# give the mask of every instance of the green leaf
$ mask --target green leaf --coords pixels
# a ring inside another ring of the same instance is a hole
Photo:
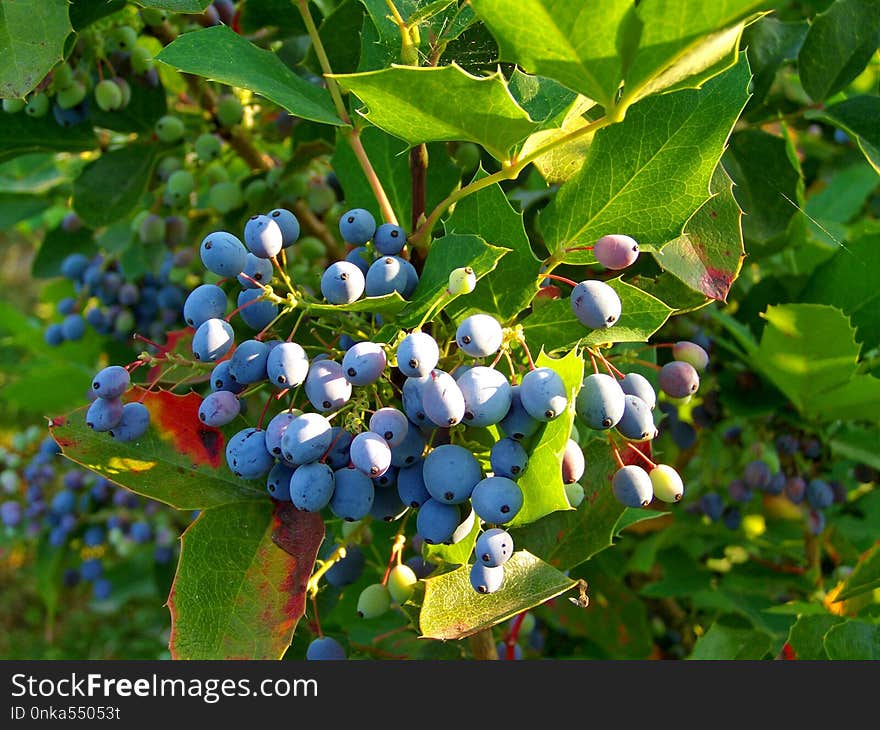
[[[825,419],[864,419],[874,421],[880,419],[880,380],[869,375],[855,374],[859,348],[854,337],[855,332],[848,319],[840,310],[828,305],[810,304],[788,304],[768,307],[764,317],[767,321],[759,347],[752,356],[752,365],[775,385],[805,414]]]
[[[765,633],[749,629],[734,629],[718,623],[713,623],[708,631],[697,640],[692,653],[689,659],[698,660],[732,660],[737,659],[756,660],[765,658],[771,648],[771,637]]]
[[[880,178],[869,165],[860,161],[854,164],[834,171],[823,188],[808,199],[805,208],[807,214],[825,225],[848,223],[859,214],[872,194],[880,185]],[[821,239],[825,233],[810,220],[811,229],[814,235]],[[839,242],[828,240],[829,244],[837,246]]]
[[[509,249],[491,245],[478,236],[470,234],[450,234],[437,239],[432,242],[418,285],[412,295],[410,304],[398,318],[399,326],[405,328],[415,327],[435,304],[443,300],[442,305],[435,310],[435,316],[454,299],[446,294],[450,272],[458,268],[470,266],[474,271],[478,280],[477,287],[480,287],[480,279],[495,268],[499,260],[507,253]]]
[[[412,185],[408,151],[405,143],[375,127],[366,127],[359,138],[402,226],[408,228],[412,220]],[[381,219],[381,212],[363,171],[348,142],[337,134],[337,144],[331,161],[345,194],[346,206],[369,209],[377,219]],[[444,144],[427,144],[429,163],[427,169],[426,186],[426,208],[429,212],[438,204],[460,183],[461,171],[452,163]]]
[[[619,578],[623,566],[607,552],[590,561],[577,575],[583,575],[588,584],[589,605],[586,609],[567,601],[558,601],[551,607],[538,608],[538,617],[544,622],[571,637],[583,638],[599,647],[606,655],[597,658],[622,659],[647,659],[654,648],[654,643],[646,603]],[[581,646],[569,651],[577,651],[577,658],[583,658]]]
[[[74,182],[73,193],[73,209],[86,224],[95,228],[108,225],[126,216],[138,206],[148,187],[158,156],[157,145],[130,145],[107,151],[88,165]]]
[[[544,347],[549,353],[576,344],[595,345],[618,342],[644,342],[665,323],[673,310],[654,296],[617,278],[606,282],[618,293],[622,306],[622,313],[617,323],[610,328],[602,330],[588,330],[575,316],[571,309],[570,297],[567,293],[560,299],[542,303],[538,306],[533,306],[533,312],[526,317],[522,323],[528,342]]]
[[[7,193],[28,193],[38,195],[46,193],[63,183],[71,181],[71,171],[59,169],[53,154],[39,153],[24,154],[0,163],[0,191]]]
[[[516,63],[528,72],[555,79],[569,88],[593,99],[607,107],[613,106],[623,71],[617,39],[626,28],[623,23],[631,14],[632,1],[626,0],[606,0],[601,7],[567,0],[520,0],[514,13],[506,0],[472,0],[471,5],[498,41],[502,59]]]
[[[563,183],[573,177],[582,166],[594,137],[592,132],[582,133],[564,142],[559,141],[591,124],[585,116],[596,104],[585,96],[579,96],[569,109],[558,128],[542,130],[534,133],[525,141],[519,156],[524,157],[553,145],[550,149],[534,158],[533,163],[547,183]]]
[[[753,73],[752,96],[749,102],[749,107],[755,107],[764,100],[778,72],[786,60],[795,60],[810,26],[806,20],[790,21],[782,21],[772,16],[764,16],[744,31],[742,46],[746,48],[750,66]]]
[[[425,544],[423,548],[423,555],[426,560],[436,563],[446,563],[450,565],[466,565],[473,554],[475,543],[482,529],[480,519],[472,519],[473,512],[471,510],[464,522],[472,518],[471,527],[467,535],[454,544]]]
[[[739,273],[745,254],[741,224],[742,213],[734,197],[733,183],[720,164],[716,169],[710,187],[713,196],[701,206],[686,224],[682,235],[653,254],[662,268],[672,273],[694,290],[711,299],[725,301],[732,285]]]
[[[535,553],[560,570],[568,570],[588,560],[593,556],[612,545],[614,537],[619,533],[621,521],[627,509],[614,497],[610,481],[617,466],[608,443],[605,439],[593,439],[583,445],[586,467],[585,474],[580,481],[585,491],[585,498],[576,510],[557,511],[536,522],[516,529],[512,534],[515,545]],[[638,458],[627,449],[620,453],[624,463],[635,463]]]
[[[502,622],[521,612],[538,605],[573,588],[576,583],[526,550],[518,550],[504,565],[505,576],[502,586],[497,592],[485,595],[476,594],[469,580],[470,567],[466,565],[436,577],[424,579],[424,594],[418,617],[420,633],[425,637],[439,639],[460,639]]]
[[[74,0],[69,7],[69,11],[70,21],[74,30],[79,31],[97,21],[122,9],[126,4],[126,0],[104,0],[101,2],[94,2],[91,0]]]
[[[0,114],[0,162],[26,154],[36,152],[83,152],[97,148],[98,142],[91,125],[81,124],[68,128],[62,128],[54,120],[51,114],[40,118],[33,118],[21,112],[16,114]]]
[[[170,646],[172,656],[177,659],[280,659],[291,642],[297,624],[305,611],[306,587],[324,532],[321,515],[282,507],[275,510],[270,499],[257,502],[231,504],[205,510],[183,535],[178,569],[168,601],[172,619]]]
[[[32,264],[31,275],[37,278],[46,278],[60,275],[60,264],[68,254],[75,253],[93,254],[95,249],[93,231],[85,227],[73,232],[66,232],[60,226],[49,231],[44,237]]]
[[[524,495],[523,507],[510,523],[511,527],[528,524],[558,510],[571,510],[562,479],[562,458],[573,426],[575,398],[583,380],[584,362],[580,353],[573,350],[562,358],[551,358],[542,351],[535,362],[537,367],[548,367],[561,377],[569,399],[566,411],[542,428],[538,439],[529,445],[529,466],[517,481]]]
[[[84,417],[87,408],[81,408],[66,417],[53,419],[50,430],[66,457],[138,494],[166,503],[178,509],[204,509],[246,501],[266,501],[266,492],[263,483],[244,480],[236,476],[227,468],[225,460],[225,432],[234,433],[238,428],[231,425],[223,430],[205,427],[198,420],[198,409],[202,398],[194,392],[179,397],[165,391],[150,391],[143,401],[151,413],[151,426],[142,438],[126,443],[114,441],[108,434],[93,431],[86,426]],[[134,389],[128,397],[137,397],[142,391]]]
[[[643,0],[635,10],[643,26],[634,59],[625,72],[624,99],[630,103],[656,92],[672,88],[699,87],[710,78],[736,64],[737,47],[747,18],[757,9],[767,4],[758,0],[719,0],[708,4],[700,0]]]
[[[399,293],[395,291],[390,294],[376,297],[364,297],[352,303],[343,305],[319,304],[309,304],[309,311],[320,313],[365,312],[379,314],[385,316],[393,316],[405,308],[409,303],[401,297]]]
[[[527,113],[531,119],[538,123],[541,130],[560,126],[564,120],[567,112],[579,96],[552,79],[522,73],[519,69],[515,69],[508,82],[508,89],[516,101]]]
[[[378,71],[334,76],[344,90],[356,94],[369,108],[364,117],[375,125],[412,145],[433,141],[470,141],[480,144],[497,159],[505,160],[516,145],[540,127],[516,102],[500,72],[487,77],[472,76],[455,63],[441,68],[396,66]]]
[[[853,571],[847,578],[839,593],[835,596],[835,601],[844,601],[880,587],[880,545],[876,545],[860,558]]]
[[[242,33],[249,35],[259,32],[265,33],[267,29],[275,29],[278,35],[283,38],[307,35],[307,30],[301,15],[296,7],[288,0],[259,0],[259,2],[244,2],[239,7],[239,25]],[[315,21],[318,23],[322,14],[314,2],[310,2],[309,7]]]
[[[857,233],[825,263],[815,269],[800,296],[801,301],[832,305],[842,310],[857,328],[856,337],[866,352],[880,344],[880,294],[877,287],[876,272],[880,266],[880,226],[865,225]]]
[[[869,95],[855,96],[827,107],[821,112],[810,114],[811,118],[822,119],[834,125],[856,139],[863,153],[876,172],[880,173],[880,97]]]
[[[182,72],[191,73],[232,86],[248,89],[272,101],[296,116],[313,121],[334,125],[342,125],[335,112],[328,92],[297,75],[280,60],[276,54],[259,48],[223,24],[183,34],[162,50],[157,59]]]
[[[796,623],[792,626],[787,640],[794,652],[797,659],[802,660],[825,660],[829,658],[824,646],[824,637],[831,628],[846,621],[842,618],[825,612],[814,615],[804,615],[799,617]]]
[[[201,13],[211,4],[211,0],[136,0],[137,4],[143,7],[154,8],[178,13],[193,14],[197,14]]]
[[[352,42],[352,38],[358,36],[365,21],[364,7],[359,0],[345,0],[334,8],[332,12],[324,18],[319,27],[319,35],[328,58],[330,67],[338,73],[347,73],[357,71],[361,53],[360,44]],[[310,68],[321,69],[313,45],[311,45],[304,63]],[[299,16],[298,12],[291,13],[288,5],[284,10],[285,15]]]
[[[805,90],[814,101],[821,101],[843,89],[862,72],[880,43],[880,3],[876,0],[836,0],[828,9],[814,18],[798,55],[800,79]]]
[[[836,457],[851,459],[868,465],[880,470],[880,431],[874,428],[868,428],[853,424],[844,424],[842,428],[835,431],[828,439],[828,444]]]
[[[472,312],[490,312],[502,322],[510,320],[526,308],[537,291],[541,262],[534,256],[524,226],[522,214],[514,210],[500,186],[493,184],[458,202],[453,213],[444,225],[447,233],[479,235],[489,243],[506,247],[511,250],[501,258],[496,267],[482,278],[473,292],[455,299],[446,309],[454,320],[460,320]],[[486,174],[481,168],[473,179],[485,178]]]
[[[36,215],[40,213],[48,207],[49,202],[42,196],[24,193],[8,193],[0,192],[0,230],[8,230],[21,221]]]
[[[825,634],[824,645],[829,658],[833,660],[875,660],[880,658],[880,625],[854,620],[849,620],[839,625],[834,626]]]
[[[752,244],[766,246],[783,237],[787,231],[789,222],[803,203],[803,182],[799,166],[792,156],[789,142],[785,139],[757,129],[748,129],[733,135],[724,158],[724,165],[734,183],[734,195],[745,215],[741,227],[749,250],[752,253]]]
[[[541,214],[539,221],[549,250],[568,263],[589,263],[596,260],[591,251],[564,251],[572,247],[591,245],[597,238],[608,233],[625,233],[632,236],[643,246],[659,246],[681,234],[684,224],[709,195],[709,184],[728,135],[747,99],[748,69],[744,59],[737,66],[698,90],[686,90],[648,99],[632,107],[623,122],[597,132],[585,163],[578,173],[562,186],[553,200]]]
[[[0,55],[0,98],[22,98],[40,83],[56,63],[62,60],[65,41],[72,29],[69,18],[67,0],[16,0],[0,4],[0,47],[3,51]]]

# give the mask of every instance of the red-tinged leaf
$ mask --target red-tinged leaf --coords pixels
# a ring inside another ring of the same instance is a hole
[[[156,357],[166,356],[170,353],[180,354],[185,357],[191,357],[191,344],[194,330],[188,327],[167,332],[166,343],[159,345],[138,335],[134,338],[156,346]],[[159,380],[163,371],[168,368],[163,364],[157,364],[150,368],[147,375],[147,383],[154,386]]]
[[[175,395],[166,391],[145,392],[136,386],[128,394],[129,401],[142,398],[151,415],[151,425],[143,437],[130,442],[117,442],[107,433],[91,431],[85,424],[86,406],[67,416],[54,419],[50,425],[50,431],[66,457],[132,491],[168,504],[178,509],[203,509],[235,502],[262,500],[267,496],[263,482],[247,481],[235,476],[225,464],[226,431],[234,431],[235,427],[217,429],[204,426],[198,419],[198,408],[202,398],[196,394]]]
[[[299,512],[267,498],[261,501],[226,505],[205,510],[183,535],[179,564],[168,602],[172,620],[170,650],[174,659],[280,659],[291,642],[296,627],[305,610],[306,586],[324,535],[324,524],[320,514]]]
[[[664,246],[655,256],[661,266],[696,291],[714,300],[725,301],[733,282],[737,278],[745,255],[741,223],[742,213],[733,195],[733,183],[722,166],[716,168],[711,184],[712,197],[701,206],[685,226],[683,235]]]

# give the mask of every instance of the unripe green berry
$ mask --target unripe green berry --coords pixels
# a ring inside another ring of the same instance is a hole
[[[197,138],[194,143],[194,149],[199,159],[204,162],[209,162],[215,159],[219,156],[221,150],[221,146],[220,142],[216,136],[210,133],[204,133]]]
[[[366,587],[359,596],[357,606],[357,613],[361,618],[370,619],[378,617],[390,610],[391,598],[388,588],[380,583],[376,583]]]
[[[175,171],[170,175],[166,185],[166,193],[169,200],[172,204],[178,203],[187,198],[191,194],[195,187],[195,179],[190,171],[183,169]]]
[[[206,166],[204,171],[208,182],[212,184],[222,182],[228,182],[230,179],[229,171],[223,163],[219,161],[215,161],[210,163]]]
[[[163,217],[153,214],[148,214],[142,221],[139,227],[139,237],[144,244],[152,244],[156,245],[164,242],[166,230],[166,223]]]
[[[225,127],[230,127],[240,123],[243,117],[243,108],[237,97],[231,94],[225,94],[218,99],[216,111],[217,118],[220,124]]]
[[[45,116],[49,109],[50,104],[48,96],[44,92],[40,92],[31,96],[25,108],[25,113],[30,116],[37,118]]]
[[[109,31],[106,37],[105,46],[110,51],[117,51],[130,52],[134,49],[137,39],[137,33],[134,28],[127,26],[120,26]]]
[[[113,80],[120,90],[122,95],[122,101],[119,108],[123,108],[127,107],[131,99],[131,88],[126,79],[119,77],[115,77]]]
[[[132,232],[138,233],[141,225],[146,218],[151,214],[149,210],[143,209],[135,214],[131,221],[130,226]]]
[[[167,13],[164,11],[152,8],[142,8],[140,12],[143,20],[146,25],[152,27],[160,25],[167,20]]]
[[[178,141],[183,137],[185,129],[183,121],[177,117],[170,115],[165,115],[156,122],[155,129],[156,134],[160,141],[167,143],[173,143]]]
[[[210,203],[216,210],[222,214],[228,213],[242,205],[243,202],[241,190],[237,184],[233,182],[219,182],[211,186],[209,193],[209,199]]]
[[[318,260],[326,255],[326,245],[321,240],[311,236],[300,238],[297,244],[297,249],[300,254],[305,260],[313,262]]]
[[[109,111],[118,109],[122,106],[123,98],[123,93],[119,86],[113,80],[105,79],[97,84],[94,90],[94,94],[96,102],[99,108],[105,111]]]
[[[174,155],[167,155],[160,160],[157,167],[157,175],[160,180],[167,181],[172,173],[182,167],[182,160]]]
[[[59,91],[56,95],[56,101],[62,109],[70,109],[82,102],[85,97],[87,92],[84,84],[78,80],[74,80],[68,87]]]
[[[74,72],[70,65],[66,63],[60,63],[54,70],[52,76],[52,83],[56,91],[59,91],[68,87],[74,82]]]
[[[310,208],[318,214],[323,214],[333,206],[336,202],[336,194],[330,186],[323,183],[315,183],[310,186],[307,195],[307,201]]]
[[[663,464],[657,464],[649,473],[655,496],[662,501],[669,503],[680,501],[684,492],[684,486],[681,477],[673,467]]]
[[[145,74],[154,67],[154,60],[152,55],[148,49],[143,46],[135,46],[131,54],[131,66],[135,73],[140,74]]]
[[[127,335],[134,328],[136,321],[133,313],[127,309],[123,309],[117,316],[114,322],[114,330],[116,334],[123,335]]]
[[[247,205],[253,207],[257,206],[269,192],[269,187],[265,180],[261,179],[255,179],[248,183],[244,190],[244,199]]]
[[[400,564],[393,567],[389,573],[387,585],[388,590],[393,601],[399,605],[401,605],[407,601],[414,591],[418,578],[412,569],[408,565]]]
[[[471,293],[476,288],[477,278],[475,272],[471,267],[460,267],[452,271],[449,276],[447,290],[449,294],[454,296]]]
[[[10,114],[17,113],[25,109],[27,102],[22,99],[7,98],[2,100],[3,111]]]

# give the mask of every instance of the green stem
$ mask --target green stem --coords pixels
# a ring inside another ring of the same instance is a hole
[[[360,140],[360,130],[353,127],[331,67],[317,28],[308,8],[308,0],[297,0],[297,4],[305,24],[338,115],[345,125],[340,129],[340,133],[350,145],[367,179],[379,205],[383,217],[386,222],[397,224],[397,219],[389,200]]]
[[[497,651],[491,628],[487,628],[472,635],[469,638],[471,650],[474,659],[479,660],[498,660]]]
[[[426,247],[431,232],[442,214],[456,202],[480,190],[500,182],[516,178],[529,164],[549,151],[618,121],[622,118],[622,111],[618,110],[615,114],[608,114],[562,137],[558,138],[538,147],[529,154],[487,177],[481,178],[453,192],[437,205],[422,225],[409,239],[409,243],[416,247]]]
[[[351,121],[345,106],[337,83],[332,76],[332,70],[317,28],[308,7],[308,0],[296,0],[300,12],[306,27],[326,81],[328,89],[339,117],[345,124],[350,125]]]

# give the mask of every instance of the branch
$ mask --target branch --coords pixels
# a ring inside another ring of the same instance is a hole
[[[497,660],[498,657],[491,627],[480,631],[474,634],[469,637],[472,654],[474,659],[479,660]]]
[[[515,161],[493,174],[475,181],[453,192],[437,205],[421,226],[408,240],[417,248],[427,247],[427,239],[443,212],[459,200],[496,183],[516,178],[530,163],[555,148],[570,142],[623,119],[624,110],[618,109],[615,113],[604,116],[564,136],[551,141],[537,148],[521,159]]]
[[[343,102],[338,84],[334,78],[331,66],[316,26],[308,8],[308,0],[296,0],[321,67],[330,94],[339,117],[347,126],[341,128],[340,133],[349,143],[367,179],[379,205],[383,217],[386,222],[397,224],[397,220],[389,200],[360,140],[360,130],[352,127],[351,119]]]

